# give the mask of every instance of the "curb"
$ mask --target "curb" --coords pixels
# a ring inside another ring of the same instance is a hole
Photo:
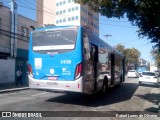
[[[29,89],[29,87],[23,87],[21,88],[14,88],[10,89],[0,90],[0,93],[8,92],[12,91],[16,91],[21,90]]]

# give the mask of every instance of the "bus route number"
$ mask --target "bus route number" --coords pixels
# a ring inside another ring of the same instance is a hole
[[[61,64],[71,64],[71,60],[61,60]]]

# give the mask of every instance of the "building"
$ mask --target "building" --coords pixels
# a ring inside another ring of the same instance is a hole
[[[87,25],[91,30],[93,32],[97,35],[99,35],[99,14],[95,12],[92,9],[91,11],[87,5],[82,5],[74,3],[74,0],[37,0],[37,10],[38,8],[37,15],[37,22],[42,25],[47,24],[61,25]]]
[[[27,81],[27,67],[28,53],[29,37],[29,33],[32,29],[31,30],[30,26],[34,26],[37,27],[38,25],[38,23],[37,22],[27,18],[23,16],[16,13],[16,9],[17,7],[16,2],[14,5],[16,5],[14,12],[13,13],[13,3],[11,3],[11,8],[4,6],[2,2],[0,2],[0,67],[1,65],[0,74],[0,84],[9,83],[14,83],[15,81],[15,72],[17,68],[17,67],[21,67],[23,74],[23,79],[25,84]]]
[[[145,60],[146,59],[140,58],[139,57],[138,65],[148,65],[149,67],[150,63]]]

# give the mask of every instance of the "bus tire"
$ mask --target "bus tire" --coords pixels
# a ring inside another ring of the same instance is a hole
[[[139,86],[142,86],[142,82],[139,81]]]
[[[103,81],[102,90],[102,94],[106,94],[108,89],[108,78],[106,76]]]

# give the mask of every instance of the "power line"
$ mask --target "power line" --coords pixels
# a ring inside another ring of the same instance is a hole
[[[29,38],[31,37],[25,36],[20,34],[14,33],[13,32],[2,29],[0,29],[0,35],[8,36],[9,37],[14,38],[13,35],[15,34],[17,37],[16,38],[21,40],[29,42]],[[22,39],[22,37],[25,38],[27,39]]]

